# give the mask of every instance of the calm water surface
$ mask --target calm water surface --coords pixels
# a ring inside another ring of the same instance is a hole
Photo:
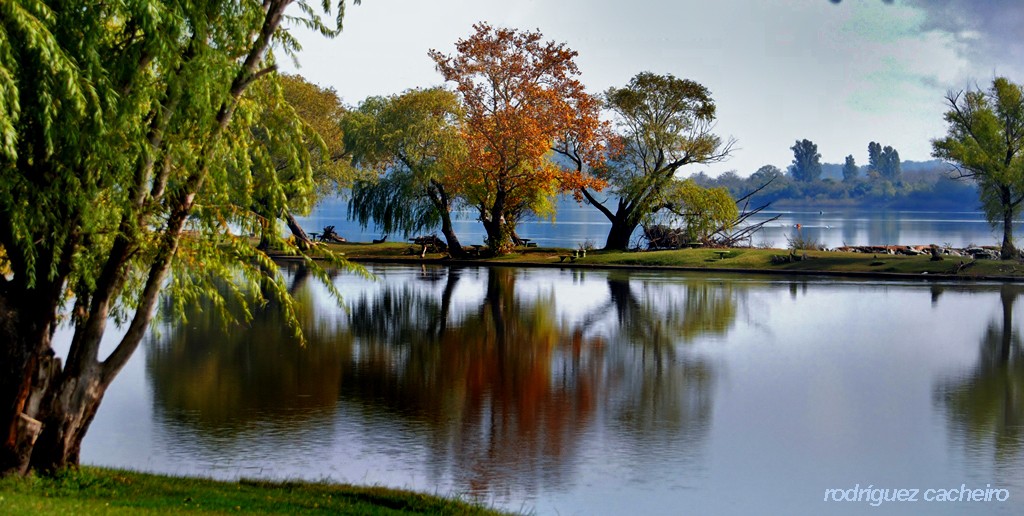
[[[780,216],[753,237],[750,244],[781,248],[788,247],[788,240],[798,236],[815,239],[821,244],[832,248],[844,245],[950,245],[954,247],[966,247],[972,245],[996,245],[1001,242],[1001,231],[995,232],[979,211],[941,211],[897,211],[810,207],[762,212],[759,220]],[[595,207],[577,205],[570,197],[559,201],[555,219],[527,219],[518,225],[519,236],[532,239],[542,246],[574,247],[588,241],[602,248],[611,225]],[[347,219],[345,201],[338,199],[327,199],[307,217],[299,217],[300,223],[309,231],[320,231],[325,225],[336,225],[338,233],[352,241],[369,241],[383,236],[372,228],[364,229]],[[455,212],[454,226],[462,244],[483,244],[485,237],[483,229],[472,210]],[[633,239],[633,245],[645,245],[638,230]],[[1022,235],[1024,228],[1018,223],[1015,234]],[[391,240],[402,239],[402,235],[391,235]],[[801,226],[799,235],[796,228],[797,223]]]
[[[297,347],[273,310],[259,313],[250,326],[227,328],[202,305],[188,315],[188,323],[162,324],[111,389],[84,445],[83,462],[164,472],[222,477],[302,478],[378,484],[475,497],[503,508],[549,514],[908,514],[1021,514],[1024,509],[1024,357],[1020,332],[1023,286],[990,284],[883,283],[710,275],[549,270],[412,268],[374,267],[377,281],[337,276],[348,309],[339,308],[317,283],[295,269],[288,271],[309,345]],[[1006,488],[1008,502],[882,502],[823,502],[826,488],[960,488]]]

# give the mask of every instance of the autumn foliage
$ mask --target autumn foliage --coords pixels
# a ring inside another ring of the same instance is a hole
[[[586,92],[577,77],[581,74],[573,60],[578,54],[561,43],[543,42],[541,33],[497,28],[480,22],[474,26],[475,34],[456,43],[456,55],[448,56],[434,49],[429,52],[446,80],[454,83],[466,110],[464,135],[468,150],[467,165],[454,172],[465,189],[467,202],[478,209],[487,234],[488,244],[496,253],[507,252],[516,241],[515,226],[525,212],[538,211],[557,193],[578,190],[584,187],[600,188],[603,182],[585,173],[586,167],[564,168],[551,160],[552,149],[570,142],[589,161],[600,161],[600,137],[603,126],[598,117],[600,102]]]

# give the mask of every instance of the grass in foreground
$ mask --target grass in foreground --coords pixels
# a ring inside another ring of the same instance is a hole
[[[474,504],[417,493],[378,487],[364,487],[321,483],[252,481],[226,482],[183,477],[173,477],[90,467],[84,467],[79,471],[69,471],[52,478],[31,477],[27,478],[11,477],[0,480],[0,514],[8,515],[67,514],[159,514],[174,512],[291,514],[295,513],[320,512],[335,514],[502,514]]]
[[[798,255],[809,259],[780,264],[772,264],[772,256],[787,256],[790,250],[741,248],[727,249],[688,249],[644,252],[588,251],[587,257],[570,260],[573,250],[553,248],[518,248],[517,252],[506,256],[475,260],[482,264],[506,263],[512,265],[535,264],[595,266],[672,267],[714,270],[728,269],[755,272],[882,273],[894,274],[933,275],[971,278],[1008,277],[1024,278],[1024,264],[1015,261],[983,260],[973,261],[969,258],[947,257],[940,261],[931,261],[929,255],[910,256],[826,251],[798,251]],[[369,244],[350,243],[331,246],[353,260],[371,259],[420,262],[419,252],[411,252],[408,244],[399,243]],[[442,259],[443,254],[427,254],[426,259]]]

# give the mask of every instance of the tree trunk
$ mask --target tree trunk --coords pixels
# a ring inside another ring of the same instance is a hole
[[[640,215],[634,207],[634,205],[629,205],[620,201],[614,216],[609,218],[612,224],[605,246],[605,250],[618,250],[623,251],[628,249],[631,236],[640,224]]]
[[[630,239],[639,223],[630,223],[623,218],[616,218],[612,223],[605,245],[605,250],[628,250]]]
[[[3,440],[0,449],[0,477],[10,474],[25,474],[28,470],[31,454],[42,427],[38,417],[39,407],[49,383],[53,359],[50,347],[51,330],[55,322],[56,302],[48,303],[29,293],[22,291],[20,295],[9,297],[0,294],[0,339],[2,351],[0,367],[0,426]],[[9,300],[13,298],[18,300],[17,306]]]
[[[1013,209],[1008,204],[1004,204],[1003,225],[1003,237],[1000,256],[1002,260],[1008,260],[1017,258],[1017,252],[1013,242]]]
[[[102,366],[96,362],[76,374],[60,373],[59,360],[55,359],[57,363],[50,371],[61,381],[52,388],[44,400],[39,416],[44,428],[34,447],[31,459],[31,468],[37,472],[52,473],[67,467],[76,467],[79,463],[81,444],[94,417],[109,383],[103,380],[101,372]]]
[[[639,224],[639,220],[634,216],[635,208],[620,197],[616,212],[612,213],[605,205],[597,200],[586,188],[579,190],[590,204],[597,208],[612,223],[605,245],[604,250],[628,250],[631,235]]]
[[[509,232],[507,231],[504,211],[505,205],[505,195],[503,191],[498,191],[495,196],[495,200],[492,206],[488,209],[481,210],[486,214],[482,221],[487,237],[487,244],[493,253],[498,255],[510,252],[512,247]]]
[[[446,240],[449,254],[453,257],[462,257],[465,253],[455,232],[452,225],[450,212],[446,210],[441,212],[442,226],[441,231]]]
[[[271,221],[266,218],[261,217],[260,220],[261,231],[260,236],[260,240],[257,246],[257,250],[266,251],[270,249],[270,241]]]
[[[442,224],[441,231],[445,238],[450,256],[458,258],[465,254],[460,242],[457,237],[453,227],[450,210],[452,204],[443,184],[431,179],[431,183],[427,190],[428,196],[439,214]]]
[[[313,247],[313,242],[296,220],[289,210],[285,209],[284,212],[286,223],[296,241],[296,245],[302,250],[307,250]]]

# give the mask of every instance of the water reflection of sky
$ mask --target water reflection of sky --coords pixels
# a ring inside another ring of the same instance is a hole
[[[377,282],[341,275],[336,279],[350,310],[340,310],[312,281],[299,288],[299,299],[312,307],[301,316],[316,328],[307,351],[274,341],[272,324],[226,334],[166,329],[132,361],[109,393],[82,451],[85,462],[187,474],[319,479],[392,485],[442,493],[472,493],[508,509],[564,514],[789,513],[1020,513],[1024,484],[1023,405],[1013,401],[1023,383],[1016,286],[871,282],[565,270],[457,269],[375,267]],[[861,487],[957,488],[961,485],[1007,487],[1013,503],[973,505],[822,503],[824,489]],[[1003,336],[1013,337],[1007,358],[1001,356]]]

